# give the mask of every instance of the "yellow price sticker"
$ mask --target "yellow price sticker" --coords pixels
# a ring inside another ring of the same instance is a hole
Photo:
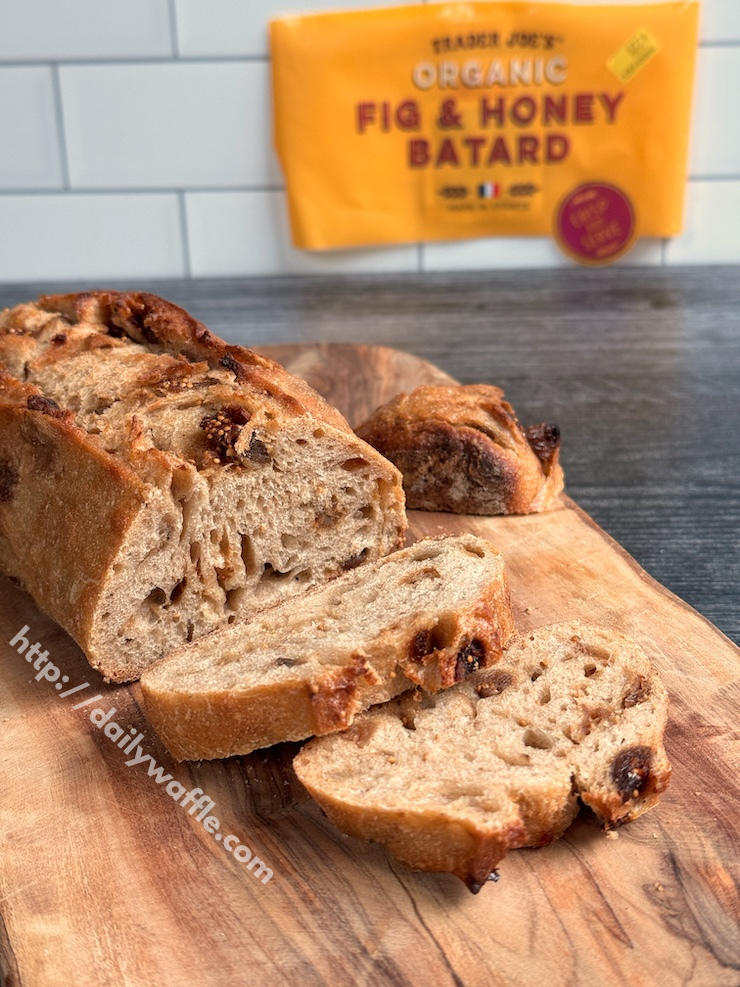
[[[609,70],[622,82],[629,82],[660,50],[660,46],[656,40],[646,28],[640,28],[606,63]]]

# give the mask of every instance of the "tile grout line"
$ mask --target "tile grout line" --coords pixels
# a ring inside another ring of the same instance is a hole
[[[0,57],[0,68],[42,67],[57,64],[67,67],[108,67],[132,65],[166,65],[175,62],[183,64],[236,64],[269,63],[269,56],[266,52],[240,55],[191,55],[187,56],[167,54],[147,56],[124,56],[94,57],[58,58],[53,61],[48,58],[27,58],[14,60]]]
[[[192,266],[189,236],[189,227],[187,213],[186,193],[184,189],[177,190],[179,216],[181,235],[181,243],[184,268],[184,277],[189,280],[192,279]]]
[[[177,17],[176,0],[168,0],[168,6],[170,26],[170,38],[172,49],[172,57],[176,60],[180,60],[179,37]]]
[[[61,86],[61,80],[58,62],[50,64],[53,88],[54,108],[58,134],[58,146],[62,175],[63,191],[71,191],[71,183],[68,150]]]
[[[70,195],[168,195],[177,194],[180,189],[172,186],[153,187],[121,186],[107,186],[93,187],[82,186],[66,189],[61,189],[53,187],[43,188],[19,188],[15,187],[4,189],[0,185],[0,197],[20,197],[30,195],[57,195],[67,191]],[[258,186],[195,186],[181,189],[189,194],[213,194],[217,193],[232,194],[285,192],[285,187],[281,185]]]

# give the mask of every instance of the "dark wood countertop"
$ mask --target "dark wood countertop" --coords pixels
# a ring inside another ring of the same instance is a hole
[[[153,282],[104,286],[153,291],[184,307],[226,339],[259,349],[260,344],[313,341],[355,342],[397,347],[425,358],[463,382],[485,381],[503,387],[524,425],[550,419],[561,426],[567,492],[655,578],[699,611],[735,642],[740,643],[740,281],[740,267],[689,269],[569,269],[554,271]],[[0,306],[13,305],[47,291],[73,290],[104,285],[1,285]]]

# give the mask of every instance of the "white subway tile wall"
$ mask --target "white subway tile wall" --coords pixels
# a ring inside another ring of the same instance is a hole
[[[295,250],[290,243],[283,179],[272,147],[268,39],[270,18],[316,11],[401,5],[393,0],[131,0],[115,5],[86,0],[3,0],[0,16],[0,281],[133,279],[138,278],[553,268],[571,264],[547,238],[499,238],[315,253]],[[740,263],[740,131],[735,110],[740,86],[740,0],[703,0],[684,233],[670,241],[642,240],[621,263],[641,266]]]
[[[181,211],[177,194],[168,193],[117,193],[89,194],[73,193],[0,196],[0,269],[3,281],[103,279],[166,277],[183,277],[186,273]]]

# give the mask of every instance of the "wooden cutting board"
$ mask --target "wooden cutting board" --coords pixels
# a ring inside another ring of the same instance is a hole
[[[242,985],[492,985],[554,987],[657,984],[736,987],[740,981],[738,902],[738,770],[739,652],[719,631],[650,578],[566,496],[554,511],[537,517],[477,518],[411,513],[412,536],[470,531],[489,538],[506,556],[515,611],[522,628],[570,617],[596,621],[632,634],[647,649],[670,691],[672,706],[666,746],[675,772],[659,807],[609,839],[587,820],[578,820],[561,841],[543,849],[513,851],[500,866],[501,880],[473,896],[451,876],[415,873],[389,858],[381,848],[340,835],[305,796],[291,773],[292,744],[224,762],[174,764],[146,724],[138,686],[105,686],[73,643],[6,579],[0,582],[1,713],[0,960],[3,987]],[[414,357],[378,347],[316,345],[274,347],[268,352],[307,379],[355,423],[399,390],[450,378]],[[274,872],[266,885],[202,828],[140,765],[126,766],[127,755],[89,721],[93,707],[115,708],[114,721],[145,734],[140,746],[188,790],[198,786],[214,801],[222,832],[233,834]],[[89,687],[65,698],[47,681],[36,681],[27,662],[6,643],[25,625],[73,686],[88,682]],[[95,693],[103,697],[93,706],[72,708]]]

